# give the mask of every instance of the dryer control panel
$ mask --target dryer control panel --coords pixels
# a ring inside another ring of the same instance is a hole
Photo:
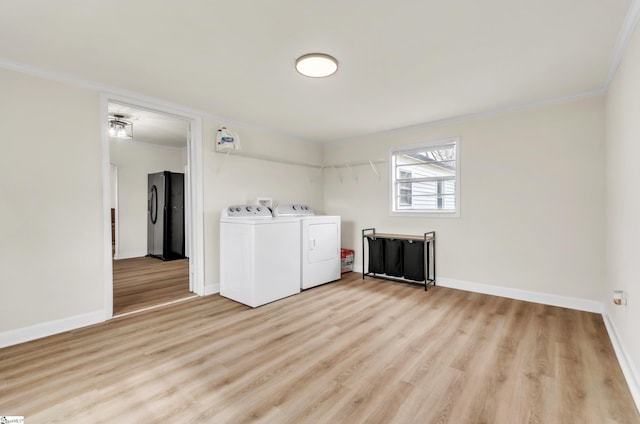
[[[273,215],[277,217],[280,216],[312,216],[316,214],[313,209],[307,205],[301,204],[279,204],[274,210]]]
[[[272,218],[272,212],[270,208],[264,206],[256,205],[233,205],[226,208],[222,213],[223,217],[232,218],[262,218],[267,219]]]

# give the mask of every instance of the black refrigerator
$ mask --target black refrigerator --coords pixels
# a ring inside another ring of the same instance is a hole
[[[163,260],[185,259],[184,175],[185,174],[166,171],[157,173],[148,174],[148,244],[148,256],[159,258]]]

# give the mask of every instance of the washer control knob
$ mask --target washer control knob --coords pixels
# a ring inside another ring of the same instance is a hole
[[[241,209],[238,207],[235,208],[236,212],[240,212]]]
[[[248,206],[245,208],[247,212],[251,212],[251,208],[252,207]]]

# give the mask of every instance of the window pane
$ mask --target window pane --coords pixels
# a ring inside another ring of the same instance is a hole
[[[455,160],[451,161],[433,162],[421,162],[413,161],[404,154],[396,159],[396,178],[405,178],[402,173],[410,173],[412,178],[445,176],[455,176],[456,170],[456,164]]]
[[[446,140],[439,144],[433,144],[405,150],[396,150],[391,152],[392,176],[392,206],[394,210],[415,211],[436,211],[441,210],[456,211],[457,151],[457,141]]]
[[[412,186],[410,182],[400,182],[398,186],[398,193],[400,194],[399,201],[398,205],[403,206],[412,206]],[[399,175],[401,179],[412,179],[412,173],[406,170],[400,170]]]
[[[456,190],[455,189],[455,182],[454,180],[450,180],[448,181],[443,181],[442,184],[442,188],[441,192],[444,194],[455,194]]]
[[[396,152],[395,154],[397,158],[405,157],[409,160],[416,162],[431,162],[454,161],[456,160],[456,144],[454,143],[411,150]]]
[[[406,210],[455,210],[455,195],[433,194],[435,195],[428,195],[412,196],[410,200],[405,203],[402,195],[399,196],[397,205],[399,209]]]

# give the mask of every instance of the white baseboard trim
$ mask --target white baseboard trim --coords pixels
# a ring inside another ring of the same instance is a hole
[[[551,294],[540,292],[530,291],[486,284],[460,280],[443,277],[436,277],[437,285],[444,287],[485,294],[549,305],[602,314],[605,308],[602,302],[587,299],[570,297]],[[354,271],[358,272],[362,272],[362,263],[354,263]]]
[[[127,252],[123,253],[115,254],[114,258],[115,260],[128,259],[134,258],[145,257],[147,254],[147,252]]]
[[[625,352],[627,352],[616,328],[613,322],[605,310],[602,314],[605,325],[618,360],[637,408],[640,410],[640,376],[632,361],[629,360],[630,356]]]
[[[437,285],[445,287],[486,294],[537,303],[596,313],[602,313],[604,309],[602,302],[587,299],[577,298],[524,290],[465,281],[441,277],[437,277]]]
[[[104,311],[100,310],[89,313],[34,325],[14,330],[5,331],[0,333],[0,348],[18,344],[37,339],[60,333],[95,324],[106,321]]]
[[[204,296],[210,295],[212,294],[219,293],[220,291],[220,285],[219,283],[215,283],[213,284],[207,284],[205,285],[205,289]]]

